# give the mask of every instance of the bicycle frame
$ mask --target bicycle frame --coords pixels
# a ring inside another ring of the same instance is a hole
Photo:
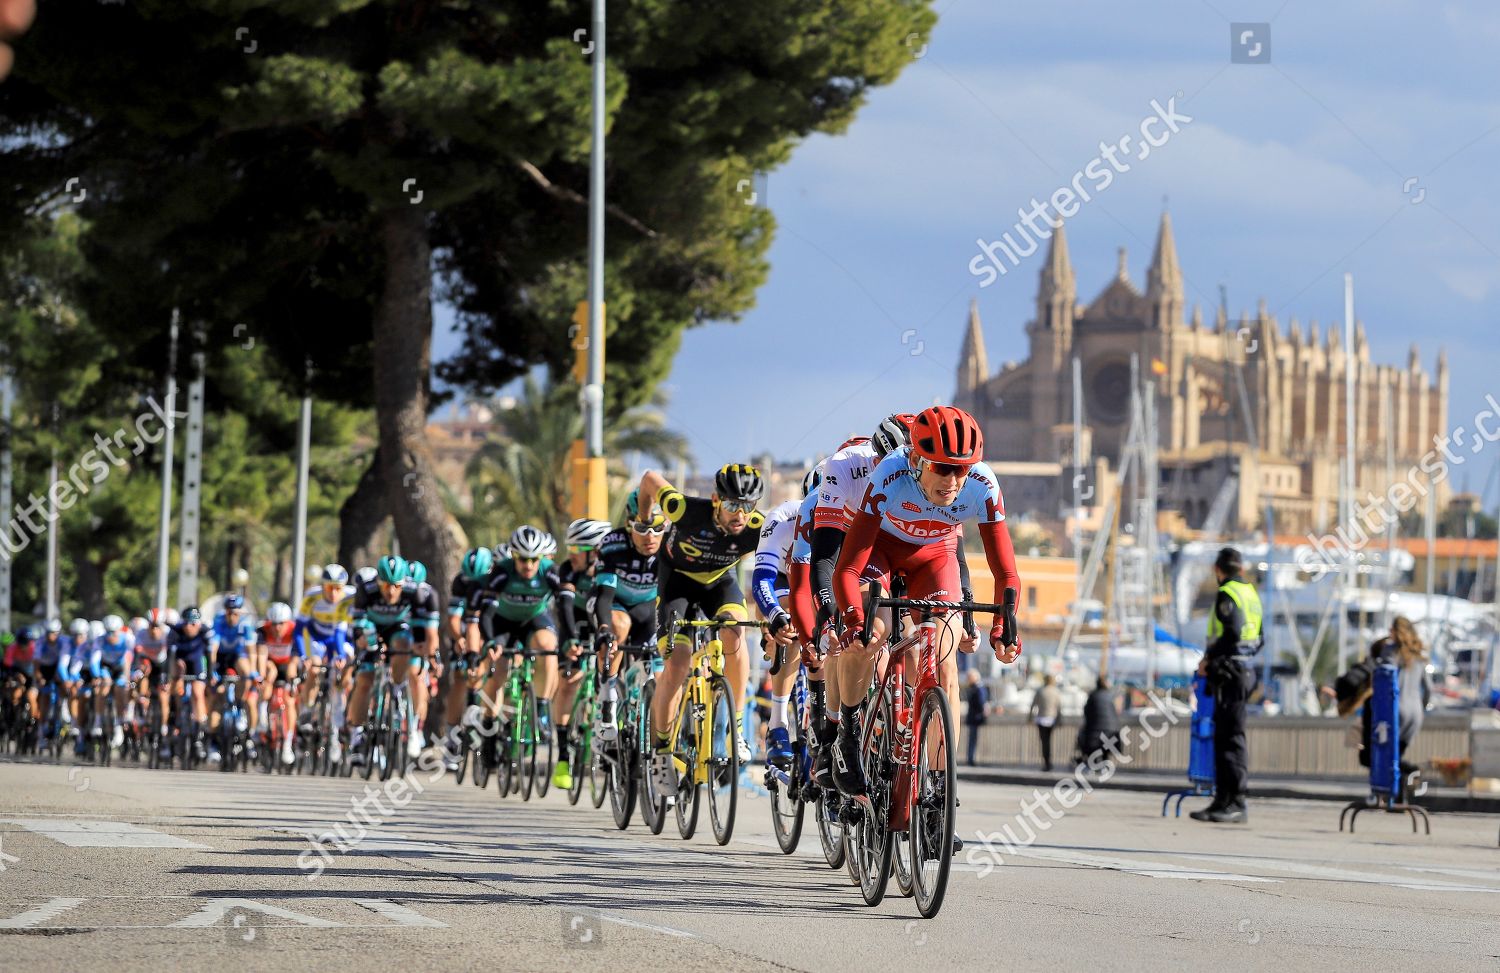
[[[710,677],[723,676],[724,656],[722,640],[716,636],[704,643],[703,634],[717,624],[711,621],[683,621],[677,628],[689,628],[693,644],[688,674],[668,738],[673,741],[680,740],[684,724],[691,716],[694,752],[697,756],[694,766],[689,769],[674,750],[673,757],[674,767],[680,778],[690,773],[692,783],[696,785],[709,782],[712,736],[707,715],[710,705]]]

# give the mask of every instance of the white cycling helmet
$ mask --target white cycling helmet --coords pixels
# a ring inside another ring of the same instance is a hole
[[[367,583],[375,579],[377,575],[376,568],[369,566],[358,569],[355,576],[357,582],[362,585]]]
[[[348,580],[348,573],[342,565],[335,563],[329,563],[323,567],[320,577],[323,584],[345,584]]]
[[[566,543],[571,547],[575,546],[587,548],[597,547],[613,527],[608,522],[583,518],[571,522],[566,534]]]
[[[558,543],[554,536],[550,533],[546,533],[543,548],[543,557],[552,557],[556,555],[558,551]]]
[[[60,619],[52,618],[46,622],[46,632],[50,634],[58,634],[62,632],[62,624]]]
[[[74,618],[69,624],[68,628],[70,635],[76,638],[83,638],[89,636],[90,626],[88,620],[80,617],[81,618]]]
[[[530,525],[522,525],[513,532],[509,540],[510,555],[515,557],[530,558],[540,558],[547,555],[549,544],[555,552],[555,541],[548,534]]]
[[[113,614],[105,616],[102,622],[102,626],[107,634],[112,634],[120,632],[125,626],[124,620],[119,615]]]
[[[267,621],[273,624],[284,624],[292,619],[292,609],[288,604],[281,602],[275,602],[268,607],[267,614]]]
[[[96,620],[91,620],[88,624],[89,628],[88,632],[90,639],[97,639],[103,637],[106,633],[106,628],[102,621]]]

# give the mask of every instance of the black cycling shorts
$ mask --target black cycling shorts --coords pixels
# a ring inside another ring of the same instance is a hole
[[[690,607],[697,607],[705,618],[713,619],[725,608],[736,606],[744,610],[744,596],[732,569],[712,583],[707,585],[679,573],[668,571],[659,588],[660,593],[657,603],[657,629],[663,636],[671,636],[667,626],[674,618],[678,623],[688,618]]]
[[[532,635],[540,631],[557,631],[556,623],[549,612],[544,612],[524,621],[515,621],[507,619],[497,613],[490,615],[488,627],[481,618],[481,630],[486,640],[499,639],[505,643],[513,643],[524,647],[529,645]]]
[[[654,640],[658,627],[656,603],[648,599],[633,606],[626,606],[617,602],[612,607],[612,613],[619,612],[627,614],[630,619],[630,625],[625,644],[636,645],[646,644]]]

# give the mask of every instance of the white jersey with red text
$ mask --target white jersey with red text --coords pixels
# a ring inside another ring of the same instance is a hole
[[[813,528],[832,527],[847,530],[853,519],[855,509],[878,461],[873,445],[868,441],[863,441],[840,450],[826,460],[813,511]]]

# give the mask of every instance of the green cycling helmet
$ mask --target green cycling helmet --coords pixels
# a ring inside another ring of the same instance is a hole
[[[493,569],[494,555],[490,548],[476,547],[466,552],[461,565],[461,570],[464,577],[470,580],[480,580],[488,576]]]
[[[376,573],[378,580],[393,584],[400,584],[408,579],[410,570],[409,563],[399,556],[393,555],[387,555],[377,562]]]
[[[427,568],[423,562],[413,560],[408,563],[408,579],[415,584],[420,584],[425,582],[427,578]]]

